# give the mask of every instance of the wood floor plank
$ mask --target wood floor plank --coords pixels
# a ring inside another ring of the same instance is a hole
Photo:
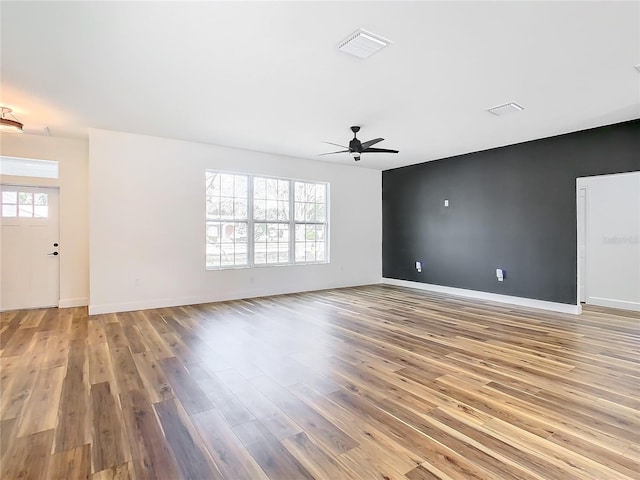
[[[185,409],[189,415],[214,408],[212,403],[198,385],[184,365],[175,357],[163,359],[159,363],[165,376],[171,385],[176,395],[180,400]]]
[[[58,411],[58,422],[55,431],[55,437],[54,448],[56,453],[82,446],[90,441],[90,434],[88,412],[89,414],[89,383],[86,350],[86,346],[75,344],[70,349],[70,355],[67,362],[67,367],[62,389]]]
[[[120,395],[120,399],[128,441],[131,453],[136,480],[147,480],[179,478],[178,469],[174,461],[163,433],[150,402],[141,390],[132,390]]]
[[[14,367],[14,371],[10,378],[2,383],[2,396],[0,400],[0,418],[4,420],[18,417],[21,413],[27,399],[30,395],[39,374],[39,369],[37,365],[28,365],[26,366]]]
[[[91,478],[91,446],[87,444],[73,449],[57,453],[51,456],[48,472],[47,480],[87,480]]]
[[[132,463],[129,462],[94,473],[91,477],[91,480],[133,480],[134,476]]]
[[[124,434],[121,424],[120,414],[117,407],[116,400],[111,390],[109,382],[103,382],[91,385],[90,396],[91,394],[92,440],[91,448],[93,471],[99,471],[122,464],[127,459],[124,450]]]
[[[199,436],[193,429],[186,413],[178,405],[174,399],[169,399],[154,405],[168,443],[183,478],[192,479],[204,478],[213,480],[222,479],[222,475],[210,457]]]
[[[191,420],[203,440],[207,450],[213,459],[223,478],[242,480],[266,480],[268,477],[244,447],[241,441],[215,410],[209,410],[191,416]],[[257,436],[252,437],[249,443],[262,440],[264,438],[260,432]],[[248,423],[257,424],[258,420]]]
[[[108,343],[104,342],[93,344],[89,344],[88,348],[89,376],[89,381],[91,385],[104,382],[110,382],[114,386],[116,385],[115,376]]]
[[[41,480],[46,477],[48,464],[50,459],[50,452],[54,434],[53,430],[47,430],[15,439],[3,459],[0,469],[0,478],[5,479],[36,480]]]
[[[256,461],[271,479],[287,478],[301,480],[313,480],[314,478],[310,472],[298,462],[263,425],[257,426],[263,430],[263,438],[251,444],[246,447]]]
[[[22,436],[47,430],[51,430],[56,427],[58,410],[65,371],[64,367],[41,369],[30,396],[25,405],[18,431],[18,436]]]
[[[152,403],[160,402],[169,399],[174,398],[174,393],[162,370],[160,365],[151,352],[142,352],[133,356],[136,367],[144,385],[144,388]]]
[[[191,375],[203,391],[212,402],[216,409],[225,419],[230,426],[248,422],[256,418],[225,385],[218,379],[213,372],[210,372],[200,364],[190,364],[189,369]]]

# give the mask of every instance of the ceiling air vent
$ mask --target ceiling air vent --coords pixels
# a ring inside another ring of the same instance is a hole
[[[524,107],[518,104],[513,102],[509,102],[509,103],[491,108],[486,111],[493,114],[497,116],[500,116],[524,110]]]
[[[389,40],[362,29],[359,29],[339,44],[339,50],[363,59],[367,58],[378,51],[392,43]]]

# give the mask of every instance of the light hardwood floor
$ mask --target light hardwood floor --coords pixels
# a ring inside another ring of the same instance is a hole
[[[1,475],[1,479],[137,479],[322,480],[545,479],[640,479],[640,316],[631,313],[590,307],[579,317],[451,298],[388,286],[370,286],[239,301],[87,317],[85,309],[48,309],[2,313],[1,326]]]

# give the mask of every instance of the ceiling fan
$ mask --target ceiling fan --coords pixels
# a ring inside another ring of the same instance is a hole
[[[351,126],[351,130],[354,134],[354,138],[349,143],[349,147],[342,145],[329,142],[323,142],[325,143],[348,149],[335,152],[331,152],[320,154],[321,155],[325,155],[343,153],[348,153],[353,157],[355,161],[359,161],[362,153],[398,153],[398,150],[376,148],[372,148],[372,146],[384,140],[383,138],[378,138],[363,142],[357,139],[356,136],[360,129],[360,126]]]

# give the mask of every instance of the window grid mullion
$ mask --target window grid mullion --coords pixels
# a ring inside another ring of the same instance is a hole
[[[247,175],[247,257],[247,265],[251,268],[255,266],[254,261],[254,226],[253,211],[254,203],[253,194],[254,188],[252,175]]]
[[[289,236],[289,264],[295,264],[295,197],[295,181],[291,179],[289,182]]]

